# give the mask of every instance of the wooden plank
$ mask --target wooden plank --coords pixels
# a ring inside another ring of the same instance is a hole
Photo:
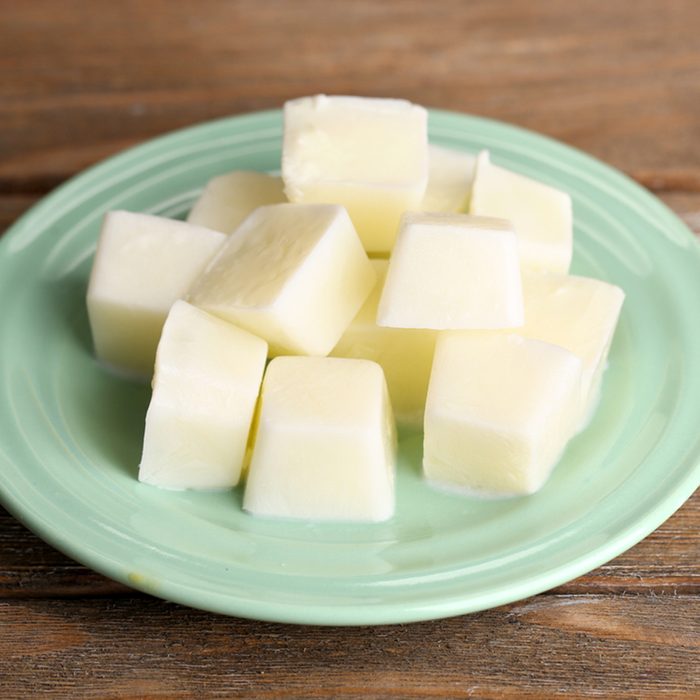
[[[700,192],[696,193],[673,191],[657,193],[661,200],[677,214],[696,235],[700,235]]]
[[[0,196],[0,237],[4,232],[20,216],[39,200],[39,195],[18,194],[12,195],[5,194]]]
[[[43,191],[94,161],[131,144],[178,127],[219,116],[278,106],[288,97],[324,91],[374,95],[400,95],[428,105],[489,116],[532,128],[577,146],[657,187],[697,191],[700,187],[700,141],[697,137],[697,106],[700,102],[700,52],[696,51],[700,6],[695,0],[668,0],[661,10],[654,0],[643,0],[631,8],[624,3],[589,0],[575,5],[537,0],[514,0],[509,3],[442,1],[439,10],[422,0],[378,2],[328,3],[323,0],[218,2],[209,0],[179,2],[127,0],[118,3],[65,0],[59,13],[51,0],[24,3],[2,0],[0,31],[0,121],[0,183],[2,191]]]
[[[674,592],[689,594],[700,594],[700,492],[696,492],[679,511],[653,533],[637,545],[608,563],[581,577],[558,588],[556,592],[577,593],[597,593],[610,592],[625,593],[633,591]]]
[[[697,698],[700,670],[697,662],[700,645],[700,599],[680,596],[549,596],[494,610],[453,619],[408,625],[345,629],[272,624],[233,619],[138,598],[109,601],[28,601],[0,602],[0,674],[5,698],[58,696],[76,698],[133,697],[249,697],[424,698],[428,697],[529,698],[552,697]]]
[[[638,591],[660,593],[700,594],[700,493],[696,493],[679,511],[655,532],[638,545],[607,564],[555,590],[559,593],[589,594]],[[5,511],[0,508],[0,598],[56,597],[125,594],[129,589],[92,572],[72,561],[38,539]]]

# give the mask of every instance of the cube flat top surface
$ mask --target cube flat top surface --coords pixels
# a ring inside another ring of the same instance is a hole
[[[381,410],[384,394],[384,378],[380,366],[367,360],[330,357],[277,357],[268,365],[263,388],[263,407],[261,418],[282,423],[285,428],[295,426],[321,430],[325,427],[354,428],[371,427],[375,421],[381,420]]]
[[[507,333],[493,335],[461,331],[453,331],[438,337],[431,377],[429,406],[436,414],[448,416],[457,421],[464,420],[507,432],[526,433],[534,426],[542,426],[542,417],[550,415],[557,403],[567,399],[560,389],[565,386],[575,386],[580,377],[582,364],[580,359],[572,353],[552,344]]]
[[[285,129],[283,174],[287,185],[293,189],[301,183],[355,184],[364,187],[410,183],[416,178],[425,177],[427,171],[426,130],[426,114],[423,108],[401,100],[319,95],[291,101],[285,107]]]
[[[523,301],[517,237],[509,223],[503,219],[475,217],[459,214],[409,212],[403,216],[387,273],[377,316],[379,325],[402,328],[453,329],[486,329],[518,327],[523,323]]]
[[[341,208],[336,205],[320,204],[293,205],[288,203],[280,203],[257,208],[228,239],[190,291],[194,303],[203,302],[205,306],[219,305],[224,307],[263,308],[274,304],[291,280],[342,213]]]
[[[106,219],[100,246],[99,267],[91,282],[90,293],[98,300],[110,301],[128,306],[166,312],[173,300],[184,294],[195,277],[199,274],[226,239],[225,234],[194,225],[171,221],[158,217],[133,215],[128,212],[115,212]]]

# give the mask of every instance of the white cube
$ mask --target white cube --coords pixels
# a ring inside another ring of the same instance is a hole
[[[541,340],[561,346],[579,356],[583,363],[581,387],[581,421],[584,426],[597,403],[602,376],[625,296],[623,290],[616,286],[599,280],[577,276],[540,274],[526,274],[523,279],[526,323],[517,333],[527,337]]]
[[[392,249],[400,216],[405,210],[418,208],[424,195],[428,176],[427,115],[426,109],[403,100],[319,95],[295,100],[285,103],[282,172],[287,197],[294,202],[334,202],[346,207],[367,251],[375,253],[387,253]]]
[[[379,325],[399,328],[458,329],[492,329],[517,327],[523,324],[523,303],[517,239],[509,223],[503,220],[457,214],[423,213],[407,213],[402,219],[400,231],[390,261],[386,280],[378,310],[377,321]]]
[[[186,295],[191,285],[226,239],[225,234],[167,218],[114,210],[105,216],[90,279],[87,295],[87,305],[96,354],[104,364],[128,376],[151,378],[157,346],[165,319],[173,303]]]
[[[140,481],[167,489],[218,489],[232,487],[238,482],[245,459],[249,433],[260,388],[267,355],[266,342],[181,300],[174,304],[166,322],[158,349],[152,396],[147,415],[142,458],[139,473]]]
[[[501,496],[533,493],[543,485],[575,430],[579,416],[579,403],[582,362],[576,355],[558,346],[512,334],[462,332],[449,332],[440,335],[437,344],[426,405],[423,466],[426,478],[435,485],[487,496]]]
[[[252,171],[234,171],[211,179],[198,199],[193,206],[187,218],[188,222],[226,233],[234,231],[253,210],[262,205],[286,202],[281,178],[264,173]]]
[[[470,213],[475,215],[500,217],[511,221],[518,236],[522,266],[526,269],[566,274],[571,264],[573,246],[573,219],[571,199],[568,194],[540,182],[495,165],[490,160],[489,153],[485,151],[479,154],[471,194]]]
[[[396,446],[395,429],[383,373],[377,364],[363,360],[332,358],[278,357],[269,364],[263,385],[258,430],[245,491],[244,508],[252,513],[265,516],[319,520],[354,521],[381,521],[390,518],[394,511],[394,477]]]
[[[428,149],[429,157],[429,173],[427,186],[422,202],[418,207],[419,211],[434,212],[462,212],[467,210],[476,164],[476,156],[470,153],[440,146],[430,144]]]
[[[377,310],[388,267],[388,260],[372,260],[378,279],[374,289],[333,350],[331,356],[372,360],[381,365],[385,375],[394,414],[400,423],[417,426],[422,424],[437,331],[381,327],[376,322]]]
[[[375,273],[345,210],[337,205],[310,205],[278,204],[257,208],[229,238],[193,287],[189,296],[190,302],[268,340],[271,354],[328,355],[369,294],[376,280]]]

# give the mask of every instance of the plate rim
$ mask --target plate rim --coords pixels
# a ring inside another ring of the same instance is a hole
[[[69,536],[51,529],[51,524],[29,507],[11,487],[0,482],[0,502],[16,519],[50,545],[76,561],[112,579],[143,592],[203,610],[265,621],[329,625],[358,625],[404,623],[466,614],[514,602],[560,585],[596,568],[638,543],[668,519],[696,490],[700,481],[700,456],[688,456],[682,474],[662,499],[656,502],[653,508],[602,545],[575,559],[531,577],[497,589],[464,598],[448,596],[410,606],[384,601],[379,605],[349,604],[344,607],[325,604],[300,609],[292,604],[255,600],[242,600],[160,580],[157,592],[145,582],[128,577],[123,569],[108,558],[83,547]],[[193,136],[218,124],[279,117],[282,110],[272,109],[222,117],[170,131],[127,148],[79,172],[44,196],[10,226],[0,238],[0,250],[8,245],[15,235],[19,235],[28,221],[85,180],[99,175],[100,171],[140,153],[147,147],[157,147],[171,139]],[[677,232],[682,230],[695,245],[694,251],[700,262],[700,245],[696,237],[676,214],[660,200],[622,172],[574,147],[550,137],[513,124],[470,114],[431,108],[429,113],[458,120],[466,119],[518,132],[528,137],[546,141],[581,160],[621,177],[661,213],[672,220]]]

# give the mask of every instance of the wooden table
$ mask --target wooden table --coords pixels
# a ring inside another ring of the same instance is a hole
[[[623,170],[661,197],[697,232],[700,228],[700,4],[694,0],[465,2],[302,1],[176,2],[145,0],[118,2],[0,1],[0,230],[56,185],[97,160],[162,132],[217,116],[279,106],[288,97],[319,92],[403,96],[426,105],[475,113],[516,123],[573,144]],[[41,542],[6,513],[0,512],[0,697],[188,697],[192,696],[369,697],[535,697],[562,695],[581,697],[700,697],[700,496],[696,496],[649,538],[609,564],[545,594],[498,609],[453,619],[401,626],[351,629],[284,626],[222,617],[169,604],[129,590],[79,566]]]

